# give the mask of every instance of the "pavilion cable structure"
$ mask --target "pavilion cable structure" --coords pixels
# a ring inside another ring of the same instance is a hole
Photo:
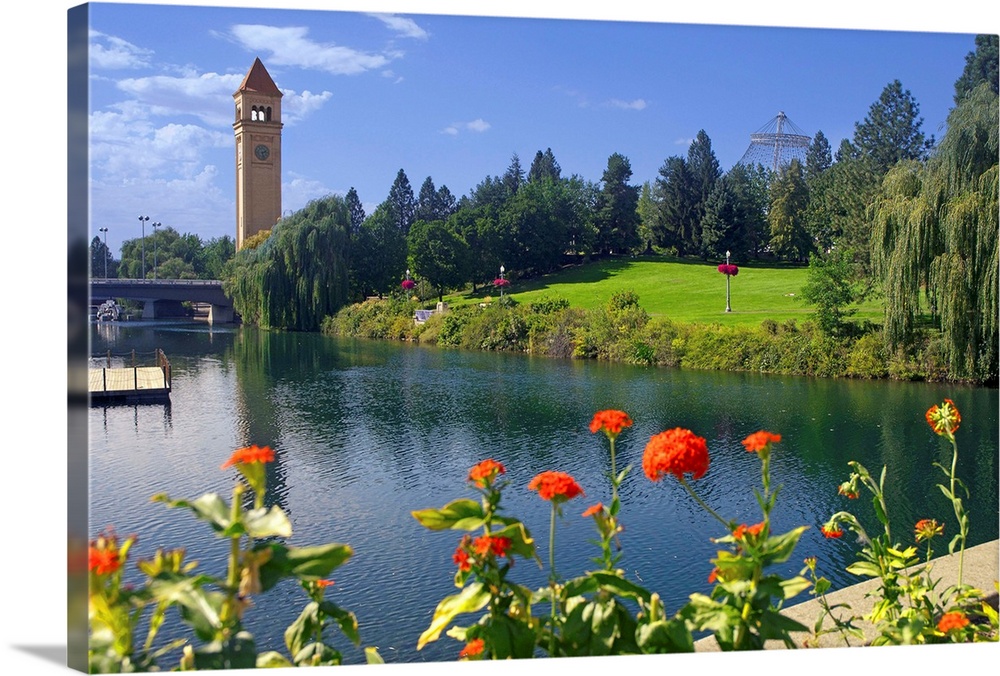
[[[776,172],[783,166],[787,166],[794,159],[798,159],[804,166],[807,151],[812,139],[800,129],[781,111],[765,125],[751,135],[751,142],[738,164],[749,166],[759,164]]]

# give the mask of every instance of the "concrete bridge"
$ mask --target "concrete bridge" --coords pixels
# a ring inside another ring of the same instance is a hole
[[[92,305],[98,305],[108,299],[129,299],[143,302],[143,319],[152,319],[165,316],[176,316],[180,308],[180,302],[187,301],[209,305],[208,323],[233,323],[234,315],[232,301],[223,293],[221,280],[131,279],[90,279],[90,296]]]

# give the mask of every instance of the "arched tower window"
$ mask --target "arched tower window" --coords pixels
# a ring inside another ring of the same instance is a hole
[[[236,108],[236,121],[239,121],[241,118],[241,106],[237,105]]]
[[[257,121],[258,119],[258,110],[256,106],[252,106],[251,113],[251,120],[253,121]]]
[[[272,110],[270,106],[269,105],[266,109],[266,113],[265,117],[266,121],[270,122],[272,118]]]

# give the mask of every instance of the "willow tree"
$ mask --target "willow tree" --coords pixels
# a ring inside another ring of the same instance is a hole
[[[278,222],[267,239],[254,249],[243,249],[237,254],[225,287],[243,321],[260,327],[307,331],[318,330],[324,317],[333,314],[346,303],[348,294],[350,209],[344,199],[338,196],[330,196],[309,203],[305,208]]]
[[[949,114],[947,133],[928,163],[905,162],[894,167],[884,179],[881,191],[870,208],[873,224],[872,267],[885,286],[885,335],[892,348],[906,346],[913,336],[915,320],[921,309],[921,290],[925,292],[929,312],[940,325],[943,346],[953,377],[984,381],[997,379],[998,313],[998,193],[998,95],[985,84],[978,87]]]

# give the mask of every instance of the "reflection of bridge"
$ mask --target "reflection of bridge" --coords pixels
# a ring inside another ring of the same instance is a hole
[[[176,314],[180,309],[180,303],[186,301],[209,305],[208,323],[233,323],[234,315],[232,301],[223,293],[222,282],[217,280],[90,279],[91,303],[98,304],[109,299],[129,299],[143,302],[143,319],[151,319]]]

